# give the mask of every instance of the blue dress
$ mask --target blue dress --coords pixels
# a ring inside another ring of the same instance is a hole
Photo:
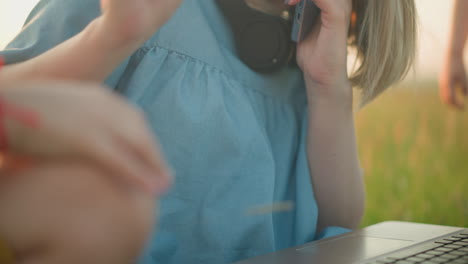
[[[143,109],[169,163],[176,170],[176,181],[171,191],[162,198],[158,228],[141,257],[141,264],[188,264],[195,263],[212,264],[229,263],[345,232],[344,228],[330,227],[320,234],[316,233],[318,210],[311,183],[305,148],[307,121],[306,112],[307,106],[304,82],[300,70],[295,67],[286,67],[278,73],[266,75],[253,72],[237,58],[230,29],[213,0],[191,0],[185,2],[169,22],[119,67],[107,80],[107,84]],[[0,55],[5,57],[7,63],[23,61],[41,53],[79,32],[100,13],[98,0],[42,0],[32,11],[23,30]],[[277,214],[251,215],[246,213],[251,208],[281,201],[294,201],[294,210]]]

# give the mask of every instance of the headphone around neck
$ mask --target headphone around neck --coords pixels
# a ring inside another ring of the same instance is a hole
[[[230,25],[234,35],[237,53],[240,59],[253,70],[260,73],[269,73],[277,71],[293,61],[295,46],[291,39],[292,24],[290,20],[277,16],[270,15],[251,8],[245,2],[245,0],[215,0]]]

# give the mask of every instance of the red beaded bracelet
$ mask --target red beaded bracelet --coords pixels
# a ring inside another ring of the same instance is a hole
[[[39,128],[39,116],[35,113],[26,109],[19,108],[12,105],[7,102],[0,95],[0,152],[4,153],[8,151],[8,141],[6,128],[5,121],[6,117],[11,118],[17,121],[30,128],[35,129]],[[4,60],[0,56],[0,71],[4,64]]]
[[[3,100],[0,100],[0,151],[6,151],[7,147],[6,132],[5,124],[4,120],[5,116],[5,112],[3,102]],[[4,61],[3,57],[0,57],[0,70],[4,65]]]
[[[5,120],[5,109],[4,102],[0,97],[0,151],[2,152],[6,152],[8,148],[7,141],[6,133]]]
[[[29,128],[34,129],[39,129],[39,116],[35,113],[31,111],[24,109],[18,108],[13,105],[8,104],[1,96],[0,98],[0,152],[4,153],[8,151],[8,140],[6,127],[5,122],[6,117],[13,119],[19,122]]]

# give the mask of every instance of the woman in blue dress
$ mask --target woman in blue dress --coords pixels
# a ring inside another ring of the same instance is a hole
[[[158,227],[138,261],[143,264],[160,263],[168,264],[191,263],[217,264],[236,261],[341,233],[358,226],[364,210],[364,185],[357,152],[354,128],[352,87],[361,87],[363,104],[368,102],[405,75],[412,63],[415,51],[415,9],[413,0],[380,1],[354,0],[313,0],[321,10],[321,16],[313,32],[297,46],[296,56],[297,66],[285,66],[273,73],[266,74],[253,71],[237,56],[235,35],[215,0],[106,0],[42,0],[31,13],[22,31],[0,55],[5,57],[8,66],[0,73],[1,79],[63,79],[103,81],[142,109],[160,143],[163,154],[177,176],[171,190],[160,201]],[[285,201],[293,202],[294,208],[288,212],[247,215],[248,209]],[[349,77],[347,67],[347,47],[355,47],[360,63],[356,71]],[[251,7],[273,6],[278,9],[287,9],[282,0],[246,0]],[[289,0],[289,5],[298,4],[299,0]]]

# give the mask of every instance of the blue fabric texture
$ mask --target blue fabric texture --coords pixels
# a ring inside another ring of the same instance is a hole
[[[252,71],[240,61],[236,54],[230,29],[213,0],[191,0],[184,2],[172,19],[114,72],[106,83],[138,106],[143,109],[170,165],[176,172],[176,181],[171,191],[162,198],[158,227],[141,258],[140,264],[187,264],[196,263],[211,264],[228,263],[263,254],[346,232],[344,228],[330,227],[316,235],[318,211],[310,179],[305,147],[307,123],[305,86],[300,70],[295,67],[286,67],[275,74],[259,74]],[[7,63],[19,62],[38,55],[76,34],[100,13],[98,0],[42,0],[31,13],[23,30],[0,55],[5,57]],[[250,208],[282,201],[292,201],[296,207],[290,212],[252,216],[246,213]]]

